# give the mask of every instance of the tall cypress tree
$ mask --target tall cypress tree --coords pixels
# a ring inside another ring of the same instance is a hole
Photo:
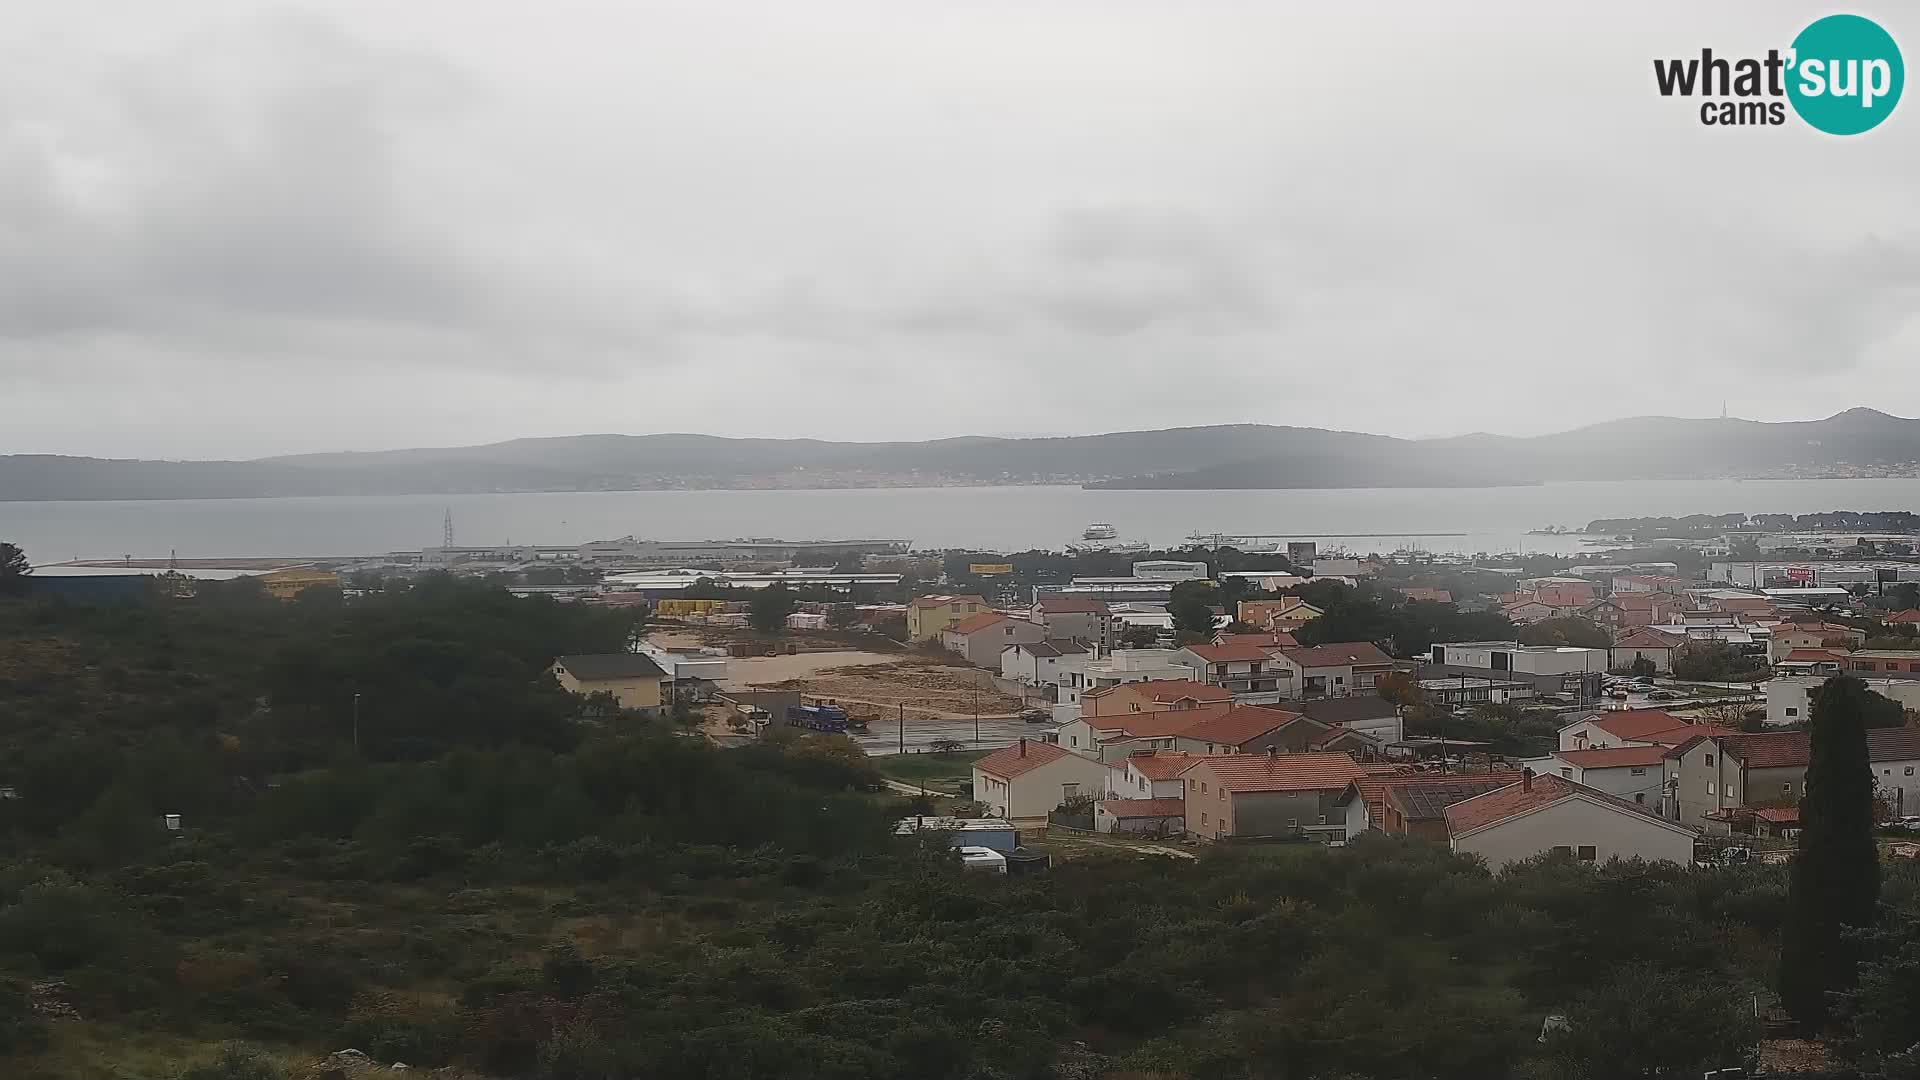
[[[1842,676],[1829,679],[1814,695],[1810,731],[1811,753],[1801,808],[1801,831],[1791,876],[1788,919],[1783,929],[1779,987],[1784,1007],[1806,1029],[1822,1028],[1829,1018],[1829,992],[1852,987],[1856,976],[1857,949],[1843,937],[1842,927],[1869,927],[1874,920],[1880,881],[1877,849],[1873,837],[1873,780],[1865,735],[1869,689],[1859,679]]]

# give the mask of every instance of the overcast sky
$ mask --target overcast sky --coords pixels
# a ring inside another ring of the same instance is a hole
[[[1228,422],[1299,424],[1409,435],[1545,432],[1645,412],[1802,420],[1861,404],[1920,413],[1920,100],[1863,137],[1829,138],[1803,127],[1703,128],[1696,106],[1654,92],[1654,56],[1762,54],[1833,8],[1809,4],[1383,5],[1332,15],[1325,4],[1028,0],[665,2],[41,0],[10,5],[0,45],[0,451],[195,458],[469,443],[527,435],[671,431],[864,439],[1076,433]],[[1920,14],[1887,3],[1852,9],[1877,18],[1917,57]]]

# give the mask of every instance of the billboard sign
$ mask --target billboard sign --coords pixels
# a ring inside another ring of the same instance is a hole
[[[1788,580],[1799,583],[1807,583],[1813,581],[1814,573],[1812,569],[1805,567],[1790,567],[1786,574]]]
[[[1013,565],[1004,563],[975,563],[969,565],[969,573],[978,576],[984,576],[1007,575],[1013,573]]]

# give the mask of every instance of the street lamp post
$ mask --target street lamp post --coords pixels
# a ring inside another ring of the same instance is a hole
[[[352,731],[353,745],[356,756],[360,755],[360,740],[359,729],[361,694],[357,692],[352,695]]]

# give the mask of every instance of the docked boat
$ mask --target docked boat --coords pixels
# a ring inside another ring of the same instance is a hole
[[[1083,532],[1080,541],[1066,545],[1070,552],[1129,554],[1143,553],[1150,549],[1145,542],[1121,542],[1117,528],[1110,523],[1091,523]]]

